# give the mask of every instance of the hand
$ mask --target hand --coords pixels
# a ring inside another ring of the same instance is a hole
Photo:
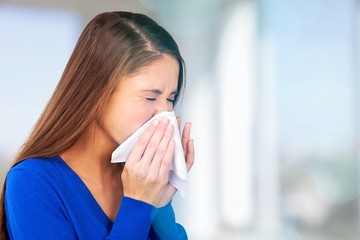
[[[147,128],[143,135],[140,136],[128,158],[121,177],[122,178],[124,195],[125,196],[146,202],[154,206],[158,206],[160,200],[164,194],[168,181],[168,175],[174,153],[175,143],[171,140],[173,132],[173,126],[170,124],[168,119],[163,119],[162,121],[156,120]]]
[[[194,163],[195,154],[194,149],[194,143],[193,139],[190,139],[191,123],[187,122],[184,127],[182,135],[182,147],[183,147],[186,164],[187,171],[189,172],[192,167]],[[168,202],[172,199],[176,192],[178,190],[168,182],[163,196],[159,204],[159,207],[162,207],[168,204]],[[177,117],[178,127],[180,132],[181,118]]]

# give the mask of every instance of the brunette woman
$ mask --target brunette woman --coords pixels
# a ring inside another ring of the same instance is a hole
[[[174,142],[170,139],[174,131],[179,131],[167,120],[153,121],[136,143],[125,165],[111,163],[111,154],[118,146],[141,126],[155,115],[164,111],[172,111],[184,86],[184,63],[176,43],[167,31],[145,15],[126,12],[107,12],[97,16],[86,26],[77,43],[55,91],[27,140],[20,150],[7,176],[2,189],[0,214],[1,220],[1,239],[62,239],[132,239],[188,239],[184,228],[176,222],[171,202],[176,190],[168,181],[169,169],[174,153]],[[182,143],[188,172],[194,163],[194,146],[190,136],[190,123],[186,123],[182,132]]]

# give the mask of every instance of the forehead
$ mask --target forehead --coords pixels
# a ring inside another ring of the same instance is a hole
[[[179,74],[180,67],[178,61],[173,57],[167,54],[163,54],[160,58],[141,68],[134,74],[125,78],[121,82],[127,85],[147,87],[160,87],[164,88],[165,87],[169,87],[176,90],[177,89]]]

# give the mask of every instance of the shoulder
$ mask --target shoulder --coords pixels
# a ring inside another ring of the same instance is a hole
[[[34,180],[41,180],[39,179],[45,180],[46,183],[50,179],[55,175],[57,175],[57,171],[60,159],[56,157],[53,158],[32,158],[24,160],[11,168],[7,174],[6,179],[7,185],[30,182]]]
[[[47,235],[47,239],[75,239],[73,227],[69,224],[70,220],[70,216],[60,188],[63,180],[59,176],[58,166],[57,162],[50,158],[44,159],[35,158],[33,159],[27,159],[19,163],[11,168],[6,177],[5,183],[4,204],[9,232],[13,239],[44,239]]]
[[[10,175],[13,172],[18,171],[37,172],[50,171],[55,168],[57,164],[58,165],[60,161],[60,157],[54,157],[52,158],[32,158],[26,159],[20,162],[11,168],[9,171]]]
[[[34,202],[42,202],[46,201],[55,203],[59,197],[59,191],[61,183],[61,171],[59,171],[59,164],[55,158],[30,158],[32,159],[27,159],[17,164],[10,169],[5,180],[5,199],[8,204],[14,205],[19,204],[19,206],[29,206],[29,204],[34,204]]]

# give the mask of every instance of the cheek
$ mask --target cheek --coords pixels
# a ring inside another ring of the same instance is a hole
[[[140,127],[152,117],[153,117],[156,112],[156,110],[151,103],[145,102],[134,100],[136,101],[120,101],[120,99],[116,99],[110,104],[109,104],[103,115],[102,128],[111,139],[118,144],[120,144],[124,141]]]
[[[129,123],[129,125],[133,126],[133,128],[137,129],[141,126],[152,117],[152,113],[149,109],[143,108],[139,108],[137,109],[132,109],[131,111],[131,115],[128,119]]]
[[[140,105],[129,108],[126,114],[127,115],[120,116],[122,124],[123,125],[119,127],[123,130],[121,136],[122,134],[122,141],[123,141],[131,135],[154,115],[154,110],[148,107],[146,107],[146,104],[140,104]]]

